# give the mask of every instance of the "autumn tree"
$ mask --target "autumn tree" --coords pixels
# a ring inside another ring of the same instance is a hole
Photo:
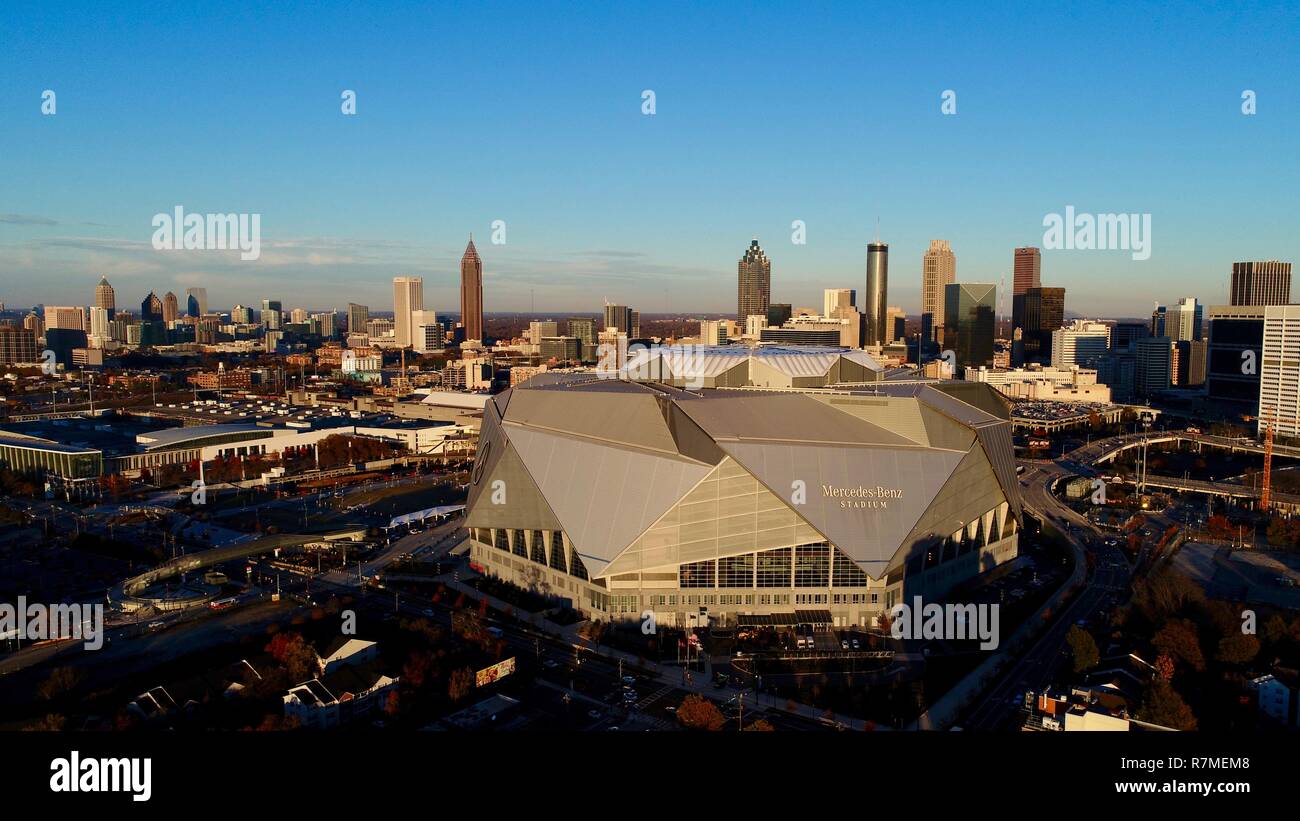
[[[43,700],[49,701],[54,700],[71,692],[81,680],[82,676],[77,670],[65,666],[54,669],[50,674],[37,688],[37,694]]]
[[[1219,640],[1216,656],[1216,660],[1224,664],[1237,665],[1244,665],[1251,661],[1258,655],[1260,648],[1260,643],[1254,636],[1240,633]]]
[[[1071,649],[1074,673],[1080,673],[1093,668],[1100,662],[1099,653],[1096,643],[1091,634],[1076,624],[1068,630],[1066,638]]]
[[[1183,731],[1191,731],[1197,729],[1197,721],[1190,708],[1179,694],[1171,685],[1165,682],[1155,682],[1148,689],[1138,716],[1143,721]]]
[[[475,687],[475,674],[470,668],[466,667],[452,671],[449,679],[448,692],[449,698],[454,701],[462,701]]]
[[[1186,619],[1171,620],[1156,633],[1152,643],[1159,653],[1163,653],[1186,665],[1196,672],[1202,672],[1205,668],[1205,660],[1200,647],[1198,634],[1194,624]]]
[[[677,719],[682,726],[690,730],[697,730],[718,731],[725,725],[725,718],[715,704],[701,696],[693,694],[687,696],[678,708],[677,713]]]
[[[767,732],[774,732],[775,728],[770,723],[764,719],[759,719],[744,728],[744,731]]]

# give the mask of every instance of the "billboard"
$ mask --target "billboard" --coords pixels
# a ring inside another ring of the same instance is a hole
[[[515,657],[511,657],[496,664],[476,672],[476,687],[482,687],[491,684],[515,671]]]

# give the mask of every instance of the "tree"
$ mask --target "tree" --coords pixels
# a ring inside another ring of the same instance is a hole
[[[1170,621],[1156,633],[1152,643],[1157,650],[1185,664],[1198,673],[1205,670],[1205,662],[1196,628],[1190,621],[1183,619]]]
[[[1247,664],[1258,655],[1260,648],[1260,643],[1253,635],[1238,634],[1224,638],[1219,641],[1215,659],[1224,664],[1241,665]]]
[[[1168,682],[1156,682],[1149,687],[1138,715],[1143,721],[1183,731],[1191,731],[1197,729],[1197,721],[1189,706]]]
[[[1155,664],[1157,680],[1167,682],[1171,681],[1175,671],[1175,665],[1173,659],[1167,655],[1162,654],[1157,656]]]
[[[768,722],[764,719],[759,719],[744,728],[744,731],[767,732],[774,732],[775,728]]]
[[[452,701],[460,701],[464,698],[475,688],[475,674],[470,668],[466,667],[452,672],[449,681],[448,694]]]
[[[709,700],[701,696],[693,694],[687,696],[682,702],[677,711],[677,719],[682,726],[690,730],[697,730],[718,731],[725,725],[725,718],[717,707]]]
[[[38,686],[37,693],[42,700],[51,701],[71,692],[81,680],[82,674],[70,667],[65,666],[54,669],[46,679]]]
[[[1096,666],[1099,661],[1099,653],[1096,643],[1091,634],[1076,624],[1069,629],[1066,638],[1071,648],[1074,673],[1081,673]]]

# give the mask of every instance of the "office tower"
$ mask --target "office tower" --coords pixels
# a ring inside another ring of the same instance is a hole
[[[88,347],[88,339],[84,330],[80,329],[56,327],[52,328],[47,326],[45,338],[45,348],[54,352],[56,362],[66,368],[72,366],[72,350]]]
[[[9,324],[0,324],[0,365],[7,365],[21,363],[35,363],[39,361],[39,353],[37,343],[37,335],[32,329]]]
[[[105,308],[108,312],[108,316],[111,320],[115,310],[115,293],[113,288],[106,278],[102,276],[95,289],[95,307]]]
[[[1253,414],[1257,412],[1260,392],[1260,368],[1263,356],[1265,306],[1212,306],[1208,313],[1208,346],[1206,370],[1207,394],[1211,401],[1241,403],[1243,412]]]
[[[886,313],[887,342],[891,344],[905,339],[906,313],[900,307],[894,306],[889,306]]]
[[[966,366],[993,366],[996,296],[996,285],[991,283],[952,283],[945,286],[944,335],[944,347],[954,352],[956,359],[954,364],[955,372],[962,372]]]
[[[88,340],[91,346],[97,348],[104,348],[112,339],[110,308],[95,306],[90,308]]]
[[[1258,425],[1257,430],[1262,433],[1266,424],[1271,424],[1276,435],[1291,437],[1300,436],[1300,305],[1264,306],[1263,350],[1261,361]]]
[[[539,345],[543,337],[555,337],[559,335],[558,330],[558,323],[554,321],[538,321],[534,320],[529,323],[529,327],[527,333],[528,342],[533,345]]]
[[[1129,349],[1134,341],[1150,336],[1150,327],[1148,323],[1119,322],[1115,324],[1112,330],[1112,349],[1118,351],[1124,351]]]
[[[465,340],[469,342],[480,342],[484,339],[482,282],[483,274],[483,263],[477,252],[471,236],[460,263],[461,275],[461,322],[465,330]]]
[[[199,318],[193,325],[196,344],[212,345],[217,343],[221,324],[219,316],[211,314]]]
[[[699,340],[701,345],[725,345],[729,343],[728,320],[701,320],[700,325]]]
[[[85,310],[79,306],[45,306],[44,313],[45,328],[47,333],[53,329],[86,330]]]
[[[856,295],[854,289],[824,289],[824,295],[822,316],[827,317],[833,316],[836,309],[842,307],[852,308],[856,306]]]
[[[1151,315],[1150,326],[1150,337],[1171,337],[1168,321],[1168,310],[1166,306],[1156,306]]]
[[[1026,316],[1026,295],[1032,289],[1041,287],[1041,251],[1035,247],[1022,247],[1014,249],[1013,258],[1012,323],[1012,327],[1028,328],[1028,320]]]
[[[793,309],[791,304],[787,303],[770,303],[767,313],[767,325],[771,327],[778,327],[790,320],[793,314]]]
[[[152,290],[141,303],[141,318],[143,322],[159,321],[163,321],[163,302]]]
[[[1172,384],[1179,387],[1196,387],[1206,382],[1207,340],[1181,340],[1174,343],[1171,379]]]
[[[1166,329],[1172,333],[1166,334],[1176,341],[1192,341],[1201,339],[1201,329],[1203,313],[1203,307],[1195,298],[1187,297],[1180,299],[1178,304],[1167,318],[1170,323]]]
[[[38,339],[44,335],[45,325],[43,318],[33,311],[26,316],[23,321],[23,327],[33,332],[34,336]]]
[[[394,295],[394,316],[393,323],[395,344],[399,347],[410,347],[413,342],[413,331],[412,312],[423,310],[423,280],[419,277],[397,277],[393,279]]]
[[[605,304],[604,309],[603,322],[604,320],[603,330],[616,329],[633,339],[632,327],[633,323],[633,310],[627,306]]]
[[[393,337],[395,340],[395,321],[381,318],[373,318],[367,321],[366,329],[369,336],[373,338],[382,338]]]
[[[1230,304],[1234,306],[1251,306],[1283,305],[1289,303],[1291,276],[1291,262],[1271,261],[1239,262],[1233,263],[1230,287]]]
[[[581,357],[581,343],[576,337],[568,336],[549,336],[539,339],[540,353],[540,359],[544,361],[555,360],[559,362],[565,362],[578,361]]]
[[[888,245],[877,240],[867,245],[866,287],[862,308],[865,324],[864,345],[884,345],[887,340],[886,318],[887,314],[888,268]]]
[[[921,307],[922,314],[932,314],[930,325],[932,336],[924,341],[938,341],[942,339],[942,317],[944,310],[944,295],[946,286],[956,281],[956,259],[949,240],[930,240],[930,246],[923,256]]]
[[[1023,361],[1050,363],[1052,357],[1053,333],[1064,325],[1065,289],[1060,287],[1033,287],[1018,297],[1021,313],[1019,325],[1012,325],[1022,329],[1022,340]]]
[[[290,324],[300,325],[308,323],[310,317],[308,311],[303,308],[293,308],[289,313],[289,320]]]
[[[1171,384],[1172,359],[1173,343],[1167,336],[1154,336],[1134,342],[1135,359],[1134,378],[1134,392],[1140,396],[1149,396],[1157,392],[1167,390]]]
[[[231,319],[232,323],[246,325],[253,324],[253,314],[251,308],[240,305],[235,305],[231,312]]]
[[[206,288],[198,287],[186,288],[187,304],[187,315],[191,317],[199,318],[203,316],[207,313],[208,305],[208,300],[206,292]]]
[[[738,263],[738,287],[737,322],[745,323],[750,315],[761,315],[766,317],[770,302],[770,288],[771,264],[755,237]]]
[[[1074,365],[1086,368],[1096,368],[1101,358],[1105,356],[1109,348],[1110,332],[1109,326],[1099,323],[1080,320],[1075,320],[1068,326],[1052,331],[1051,356],[1051,365],[1059,369],[1067,369]]]
[[[366,325],[369,318],[369,313],[368,306],[353,303],[349,303],[347,311],[347,330],[349,334],[363,334],[367,332]]]
[[[334,311],[311,314],[310,319],[314,331],[324,339],[333,339],[336,335],[336,316]]]
[[[283,318],[282,303],[278,300],[264,299],[262,302],[262,308],[260,314],[260,323],[266,331],[278,331],[283,329]]]
[[[412,350],[418,353],[425,353],[442,350],[444,346],[444,330],[434,310],[417,310],[411,312],[411,344]]]
[[[267,329],[263,337],[263,344],[265,352],[270,353],[275,353],[278,349],[283,337],[283,331],[276,329]]]
[[[177,296],[169,290],[162,299],[162,320],[169,324],[176,321],[180,316],[179,306]]]

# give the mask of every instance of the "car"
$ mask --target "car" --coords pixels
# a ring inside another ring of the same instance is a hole
[[[850,644],[848,639],[841,639],[841,649],[846,650],[850,649]]]
[[[588,717],[594,720],[597,720],[603,717],[603,713],[596,709],[592,709],[587,712]]]
[[[858,638],[851,638],[851,645],[854,650],[860,649],[860,644]]]
[[[632,690],[623,691],[623,701],[626,703],[634,703],[638,701],[639,697],[636,691]]]
[[[547,659],[543,661],[542,666],[547,669],[553,669],[558,667],[558,663],[552,659]]]
[[[434,617],[434,611],[430,608],[425,608],[421,613],[426,617]]]
[[[630,675],[624,675],[621,680],[622,680],[623,684],[630,686],[635,684],[637,680],[634,676]]]

